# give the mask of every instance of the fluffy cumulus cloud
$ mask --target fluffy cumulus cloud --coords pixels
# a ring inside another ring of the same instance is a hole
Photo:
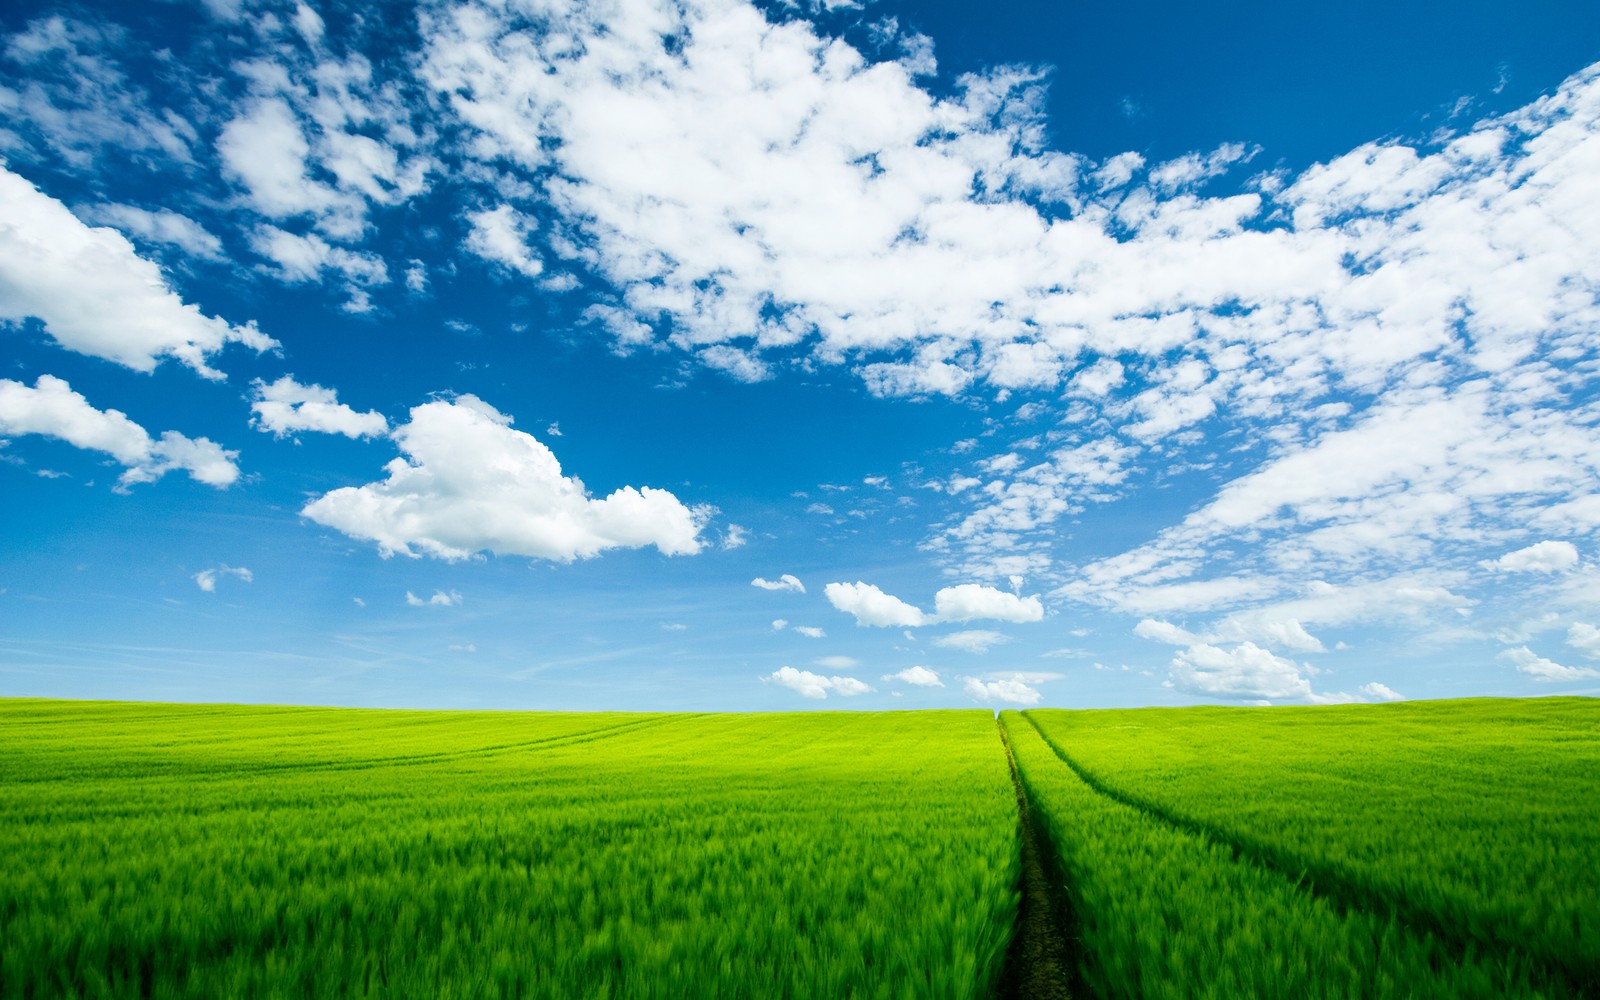
[[[237,454],[204,437],[192,439],[174,431],[165,431],[157,438],[116,409],[99,410],[65,381],[50,375],[41,375],[32,387],[9,379],[0,379],[0,436],[35,434],[58,438],[77,447],[107,454],[126,467],[119,480],[121,487],[155,481],[169,471],[182,470],[201,483],[224,488],[238,480]]]
[[[354,438],[381,436],[388,432],[388,421],[374,410],[361,413],[338,401],[336,391],[317,385],[301,385],[290,375],[285,375],[270,384],[258,379],[253,384],[252,410],[258,427],[281,437],[302,431],[338,434]]]
[[[784,666],[762,679],[791,689],[808,698],[825,699],[830,692],[842,696],[853,696],[871,692],[873,688],[856,678],[845,676],[824,676],[788,666]]]
[[[1518,671],[1528,675],[1538,682],[1551,683],[1569,682],[1600,678],[1600,669],[1567,666],[1537,655],[1525,645],[1501,652],[1500,658],[1513,664]]]
[[[905,669],[896,673],[884,675],[881,679],[886,682],[897,681],[917,687],[945,687],[938,672],[924,666],[916,665]]]
[[[1383,684],[1376,681],[1362,685],[1359,690],[1362,694],[1380,701],[1398,701],[1405,700],[1405,696]]]
[[[1570,569],[1578,564],[1579,558],[1578,550],[1571,542],[1546,540],[1506,554],[1494,560],[1485,561],[1481,564],[1484,568],[1501,572],[1527,572],[1552,573]]]
[[[825,596],[836,609],[854,615],[858,625],[884,627],[913,627],[940,622],[964,622],[980,618],[1011,622],[1033,622],[1043,618],[1043,605],[1038,597],[1023,598],[985,585],[967,584],[941,589],[935,595],[935,613],[931,615],[873,585],[858,581],[854,584],[831,583],[824,589]]]
[[[1013,678],[1005,678],[988,681],[977,678],[967,678],[963,685],[963,691],[971,697],[984,702],[999,702],[1022,705],[1037,705],[1043,696],[1040,691],[1021,680]]]
[[[278,345],[250,323],[240,327],[202,313],[198,307],[184,302],[170,286],[158,266],[138,254],[133,245],[116,229],[88,227],[60,203],[0,164],[0,321],[39,320],[53,340],[69,350],[109,360],[140,371],[151,371],[163,356],[173,357],[207,377],[222,378],[207,360],[229,343],[240,343],[259,352]]]
[[[529,248],[530,222],[509,206],[503,205],[494,209],[470,213],[467,217],[469,232],[464,243],[466,249],[479,257],[498,264],[526,277],[536,277],[544,271],[544,265]]]
[[[1185,692],[1202,697],[1250,700],[1302,700],[1315,698],[1308,678],[1316,672],[1309,665],[1282,658],[1250,641],[1228,648],[1202,643],[1184,649],[1174,657],[1168,683]]]
[[[786,591],[803,594],[806,592],[804,585],[798,578],[790,574],[782,574],[777,581],[771,581],[758,577],[752,580],[752,586],[769,591]]]
[[[667,490],[625,486],[598,500],[590,496],[581,480],[564,475],[553,453],[533,436],[513,429],[510,418],[476,397],[469,395],[418,405],[392,435],[404,456],[388,463],[385,480],[334,490],[307,504],[301,514],[315,522],[378,545],[381,554],[426,555],[455,561],[483,551],[565,562],[592,557],[609,548],[655,546],[666,555],[697,554],[705,544],[699,536],[710,512],[686,506]]]
[[[855,583],[829,583],[824,590],[825,597],[836,609],[854,616],[859,626],[889,627],[920,626],[926,622],[926,616],[920,609],[884,592],[876,586],[859,581]]]
[[[935,614],[939,621],[962,622],[977,619],[985,619],[1019,623],[1040,621],[1043,617],[1043,606],[1038,596],[1022,597],[987,586],[975,584],[964,584],[942,589],[935,594]]]
[[[253,583],[253,572],[247,568],[241,567],[230,567],[224,563],[216,567],[206,569],[194,574],[192,578],[200,590],[209,593],[216,591],[219,580],[232,577],[246,583]]]

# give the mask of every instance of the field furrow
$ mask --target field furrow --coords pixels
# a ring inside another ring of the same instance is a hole
[[[1389,916],[1341,909],[1329,900],[1304,892],[1278,873],[1238,859],[1231,847],[1174,826],[1092,789],[1054,751],[1027,718],[1009,711],[1001,715],[1021,776],[1055,846],[1083,939],[1083,976],[1094,995],[1122,997],[1521,997],[1565,995],[1539,984],[1524,965],[1492,955],[1465,954]]]
[[[1459,950],[1505,955],[1582,996],[1600,993],[1600,835],[1592,820],[1600,802],[1600,707],[1591,699],[1542,699],[1517,702],[1476,701],[1255,711],[1247,709],[1142,710],[1087,713],[1030,710],[1028,716],[1086,782],[1106,794],[1193,833],[1204,835],[1344,906],[1391,914],[1455,943]]]

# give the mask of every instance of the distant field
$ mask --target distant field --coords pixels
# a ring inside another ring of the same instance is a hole
[[[1006,952],[1017,926],[1023,864],[1013,758],[1048,876],[1020,913],[1055,912],[1073,994],[1110,997],[1566,997],[1600,995],[1600,701],[1552,699],[1305,708],[1096,711],[957,712],[672,715],[385,711],[0,700],[0,997],[414,996],[419,997],[988,997],[1014,988],[1032,951]]]

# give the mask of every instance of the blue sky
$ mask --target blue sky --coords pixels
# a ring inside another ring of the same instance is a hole
[[[9,5],[0,14],[0,496],[0,694],[392,706],[716,710],[1312,702],[1600,692],[1600,62],[1600,11],[1591,4],[1351,4],[1322,8],[1011,4],[980,14],[971,5],[477,2],[384,7],[219,0]]]

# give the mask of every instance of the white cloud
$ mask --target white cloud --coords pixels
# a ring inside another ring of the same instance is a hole
[[[1228,649],[1203,643],[1181,650],[1173,660],[1169,684],[1191,694],[1232,699],[1272,700],[1293,699],[1310,699],[1314,697],[1308,677],[1314,672],[1310,667],[1275,655],[1251,642],[1245,642]]]
[[[364,54],[336,57],[318,25],[321,18],[302,4],[291,19],[264,16],[251,22],[258,48],[258,58],[241,59],[231,67],[247,84],[249,93],[222,129],[216,144],[224,175],[242,187],[244,204],[262,217],[280,223],[308,224],[320,236],[345,245],[365,238],[369,228],[367,214],[371,205],[398,205],[424,191],[436,163],[424,147],[435,138],[424,103],[401,81],[376,69]]]
[[[223,377],[207,364],[209,357],[235,341],[260,352],[279,345],[250,324],[239,327],[201,313],[198,307],[181,301],[156,264],[139,256],[131,243],[116,230],[84,226],[66,207],[0,165],[0,320],[39,319],[52,338],[66,349],[116,362],[139,371],[152,371],[162,356],[172,356],[208,378]]]
[[[985,653],[993,646],[1010,641],[1010,637],[998,632],[989,630],[967,630],[954,633],[934,639],[932,644],[939,647],[959,649],[976,654]]]
[[[771,591],[788,591],[802,594],[806,592],[804,585],[798,578],[790,574],[784,574],[776,581],[771,581],[758,577],[752,580],[752,586]]]
[[[165,163],[192,164],[196,132],[192,124],[174,109],[157,107],[148,91],[129,80],[113,53],[128,41],[123,30],[104,22],[97,24],[56,15],[37,18],[5,40],[4,59],[20,69],[0,75],[0,102],[5,108],[5,127],[0,127],[0,144],[13,145],[12,151],[33,162],[49,159],[52,152],[73,169],[84,170],[128,156],[142,168]]]
[[[404,594],[407,605],[414,607],[422,607],[427,606],[444,607],[457,606],[461,604],[462,600],[460,593],[454,590],[448,591],[435,590],[431,597],[422,599],[409,590]]]
[[[221,563],[219,566],[200,571],[192,576],[200,590],[207,592],[215,592],[218,580],[229,576],[233,576],[246,583],[253,583],[253,574],[248,568],[240,567],[231,567]]]
[[[853,696],[874,691],[871,687],[856,678],[844,676],[823,676],[788,666],[784,666],[762,680],[778,683],[795,691],[808,698],[825,699],[830,691],[841,696]]]
[[[225,259],[221,239],[190,218],[167,209],[151,210],[125,204],[108,203],[90,206],[77,213],[87,221],[114,227],[137,239],[177,248],[192,257],[206,261],[219,262]]]
[[[725,531],[721,547],[725,550],[730,550],[742,547],[748,543],[750,536],[749,530],[737,524],[730,523]]]
[[[599,500],[591,498],[580,479],[565,476],[551,451],[532,436],[511,428],[511,419],[473,395],[464,395],[452,401],[434,401],[411,409],[410,420],[392,433],[403,455],[386,465],[387,478],[361,487],[339,488],[307,504],[301,513],[315,522],[376,543],[382,555],[428,555],[449,560],[465,559],[481,551],[568,562],[614,548],[653,545],[667,555],[696,554],[704,545],[698,535],[710,513],[703,508],[688,508],[667,490],[626,486]]]
[[[825,588],[825,596],[836,609],[854,615],[858,626],[890,627],[905,626],[920,626],[926,622],[926,617],[921,610],[873,586],[859,581],[853,584],[829,583]]]
[[[1381,683],[1374,682],[1361,685],[1360,692],[1368,696],[1384,701],[1398,701],[1405,700],[1405,696]]]
[[[843,670],[852,668],[859,665],[859,661],[847,656],[834,655],[819,658],[813,662],[818,666],[832,670]]]
[[[312,150],[300,120],[287,100],[277,96],[257,99],[222,128],[217,145],[226,173],[246,186],[253,206],[264,215],[276,219],[333,211],[345,198],[327,184],[310,179],[306,164]]]
[[[977,678],[966,678],[963,687],[964,692],[973,698],[984,701],[997,701],[1025,705],[1037,705],[1043,695],[1037,689],[1019,680],[1007,679],[986,682]]]
[[[1537,682],[1568,682],[1600,677],[1600,670],[1589,668],[1577,668],[1563,665],[1536,655],[1526,645],[1501,652],[1500,658],[1512,662],[1517,670],[1531,676]]]
[[[809,626],[795,626],[793,630],[799,634],[811,638],[818,639],[827,637],[825,631],[821,628]]]
[[[168,471],[181,469],[201,483],[226,488],[238,479],[237,452],[224,449],[207,438],[192,439],[173,431],[164,431],[158,440],[117,409],[98,410],[60,378],[41,374],[33,387],[7,379],[0,379],[0,436],[37,434],[58,438],[79,448],[107,453],[126,467],[118,482],[123,486],[156,481]]]
[[[473,254],[529,278],[537,277],[544,272],[544,263],[529,250],[529,237],[533,227],[531,220],[521,215],[509,205],[502,205],[494,209],[469,213],[466,218],[470,228],[463,246]]]
[[[917,665],[905,669],[896,673],[884,675],[881,679],[885,681],[900,681],[917,687],[945,687],[938,672],[924,666]]]
[[[388,432],[388,421],[376,411],[360,413],[337,401],[336,391],[317,385],[301,385],[290,375],[284,375],[270,385],[257,378],[252,384],[254,399],[252,407],[258,427],[281,437],[300,431],[313,431],[345,435],[354,438],[381,436]]]
[[[1569,569],[1577,565],[1579,558],[1578,550],[1571,542],[1547,540],[1506,554],[1494,560],[1487,560],[1480,563],[1483,568],[1501,572],[1529,572],[1552,573]]]
[[[386,263],[375,252],[355,250],[332,244],[316,233],[300,235],[263,223],[252,232],[250,242],[256,252],[276,264],[275,274],[281,280],[290,284],[320,281],[325,273],[337,274],[348,297],[344,311],[358,314],[373,311],[367,290],[388,283],[389,275]]]
[[[780,618],[781,619],[774,619],[771,623],[772,630],[777,631],[781,631],[788,626],[788,621]]]
[[[1600,658],[1600,629],[1594,625],[1580,622],[1572,624],[1569,628],[1566,640],[1566,644],[1589,658]]]
[[[964,584],[939,590],[935,596],[936,617],[941,621],[961,622],[977,619],[988,619],[1018,623],[1040,621],[1043,617],[1043,606],[1038,596],[1022,597],[980,584]]]

